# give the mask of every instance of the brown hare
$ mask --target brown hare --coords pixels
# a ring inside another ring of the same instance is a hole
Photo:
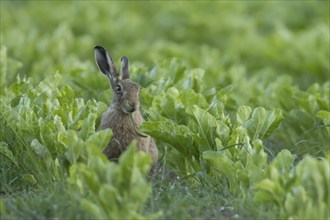
[[[129,65],[129,60],[125,55],[121,59],[121,70],[122,80],[116,66],[110,54],[102,47],[96,46],[94,49],[95,58],[97,65],[101,72],[109,78],[111,87],[113,91],[113,98],[110,107],[103,113],[98,130],[109,128],[113,131],[113,135],[109,143],[103,152],[108,158],[109,160],[118,161],[119,157],[132,141],[136,140],[137,150],[147,152],[152,156],[153,162],[153,169],[158,159],[158,151],[155,142],[151,137],[139,132],[139,127],[144,120],[139,110],[139,94],[140,86],[130,80]]]

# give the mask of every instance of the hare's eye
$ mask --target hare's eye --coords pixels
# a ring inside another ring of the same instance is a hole
[[[122,89],[121,85],[116,85],[116,92],[121,92],[122,90]]]

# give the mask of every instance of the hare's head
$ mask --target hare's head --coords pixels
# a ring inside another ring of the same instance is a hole
[[[102,73],[106,75],[109,78],[112,89],[114,93],[112,107],[113,107],[127,114],[131,113],[139,108],[139,94],[140,86],[130,80],[129,67],[129,60],[125,55],[121,59],[121,71],[122,79],[120,79],[120,75],[114,62],[110,54],[102,47],[96,46],[94,49],[95,59],[98,66]]]

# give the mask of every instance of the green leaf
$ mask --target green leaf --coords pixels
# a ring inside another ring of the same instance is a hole
[[[79,172],[81,172],[82,179],[85,183],[87,189],[93,193],[96,194],[100,188],[101,184],[99,178],[95,172],[92,171],[94,170],[89,169],[85,166],[81,166],[80,165]]]
[[[169,120],[164,121],[150,121],[144,122],[141,126],[141,130],[151,136],[170,144],[181,153],[184,157],[191,158],[193,155],[198,158],[199,152],[198,154],[198,149],[195,148],[194,141],[194,135],[189,128],[183,125],[178,125],[173,122]]]
[[[52,161],[52,159],[48,150],[47,147],[40,143],[37,139],[33,139],[31,143],[31,148],[38,156],[38,157],[42,158],[45,163],[47,168],[50,168]]]
[[[307,156],[301,161],[300,161],[296,168],[297,175],[301,178],[301,183],[307,190],[314,202],[318,202],[319,203],[323,202],[327,202],[329,198],[329,194],[330,174],[330,161],[325,159],[320,161],[310,157],[311,156]]]
[[[252,114],[250,119],[249,119],[245,122],[245,126],[248,130],[250,135],[253,136],[253,140],[258,139],[264,139],[270,136],[279,125],[283,118],[283,116],[281,110],[277,109],[271,110],[266,111],[263,107],[258,107],[253,110]]]
[[[217,124],[216,133],[219,138],[223,143],[227,143],[230,137],[230,131],[231,131],[227,124],[222,121],[217,120]],[[218,145],[217,146],[218,148]]]
[[[97,144],[90,145],[88,149],[87,164],[83,163],[75,163],[70,169],[70,183],[82,189],[82,205],[90,215],[94,218],[100,217],[110,219],[130,219],[143,218],[140,214],[144,204],[147,200],[148,196],[151,192],[151,188],[150,184],[146,182],[146,176],[149,171],[152,160],[149,154],[142,152],[137,152],[134,142],[124,152],[119,159],[119,163],[109,162],[101,151],[97,149]],[[96,132],[101,133],[90,139],[90,141],[95,140],[96,136],[109,136],[110,130]]]
[[[180,119],[180,109],[183,109],[183,106],[179,100],[179,91],[175,88],[172,88],[168,89],[161,103],[161,106],[162,110],[167,118],[174,119],[172,120],[179,121]]]
[[[309,199],[304,188],[301,186],[297,186],[292,189],[292,192],[288,193],[288,194],[286,197],[284,206],[286,210],[286,212],[291,214],[292,215],[297,213],[301,210],[302,204],[306,204],[307,200]],[[299,203],[297,202],[298,200],[299,202]],[[305,215],[304,215],[305,217],[307,216]]]
[[[22,176],[22,180],[28,183],[28,184],[35,185],[37,184],[37,182],[34,176],[35,175],[29,174],[25,174]]]
[[[81,205],[84,209],[85,210],[92,216],[97,219],[106,219],[107,217],[107,215],[101,207],[95,203],[91,201],[86,199],[82,199],[81,204]]]
[[[214,101],[218,100],[224,103],[226,103],[228,98],[229,93],[233,90],[233,86],[231,85],[229,85],[225,87],[218,91],[216,95],[213,100]]]
[[[322,111],[318,111],[316,115],[317,117],[322,119],[324,125],[327,132],[328,136],[330,136],[330,113],[329,111],[321,110]]]
[[[191,89],[186,89],[182,91],[181,90],[179,97],[182,103],[186,109],[190,107],[191,106],[196,105],[201,108],[204,109],[206,109],[209,105],[205,98],[202,94],[198,93]]]
[[[115,186],[108,184],[104,184],[100,187],[98,195],[101,205],[102,203],[102,208],[107,214],[107,216],[112,216],[112,218],[118,218],[120,213],[117,212],[121,211],[117,208],[118,204],[122,206],[124,201],[124,199],[120,194],[120,190],[116,189]]]
[[[97,149],[102,150],[107,146],[109,142],[112,135],[112,133],[111,129],[103,129],[105,130],[100,130],[96,132],[89,136],[87,140],[86,141],[87,145],[89,146],[93,145],[96,146]]]
[[[190,88],[197,92],[201,92],[203,87],[203,83],[200,82],[203,82],[203,78],[205,74],[205,70],[204,69],[196,68],[189,71],[188,71],[187,75],[189,76],[188,80],[185,80],[183,84],[183,87],[186,88]]]
[[[94,133],[95,133],[95,127],[96,115],[94,114],[89,114],[87,118],[84,120],[83,121],[82,126],[79,132],[79,136],[84,140],[85,140],[91,135]]]
[[[282,205],[282,198],[285,193],[281,187],[280,184],[271,180],[266,178],[259,182],[255,187],[256,192],[255,193],[255,198],[254,196],[255,201],[259,203],[268,202],[274,202],[275,205],[280,206]]]
[[[276,158],[272,161],[271,165],[275,166],[282,176],[288,173],[292,167],[295,159],[296,159],[296,156],[291,154],[291,152],[286,149],[283,150],[277,154]]]
[[[266,116],[266,111],[264,108],[260,107],[257,108],[255,108],[252,113],[251,119],[246,122],[248,131],[253,134],[254,131],[254,133],[253,140],[258,139],[262,139],[258,136],[262,136],[262,129],[267,119]]]
[[[59,133],[58,138],[58,142],[62,144],[65,148],[65,156],[68,161],[72,164],[76,163],[79,157],[80,157],[84,150],[83,146],[83,140],[78,137],[76,132],[72,130],[67,130],[67,131],[63,133]]]
[[[0,142],[0,154],[1,154],[6,157],[13,163],[17,166],[18,166],[18,163],[12,152],[8,147],[8,144],[4,142]]]
[[[252,110],[251,109],[249,106],[240,106],[237,111],[236,116],[237,121],[240,125],[244,125],[246,121],[250,118]]]
[[[223,153],[219,152],[211,151],[204,151],[202,155],[203,159],[211,163],[214,167],[216,169],[224,176],[228,179],[229,184],[231,192],[236,193],[237,193],[238,180],[236,174],[236,170],[234,162]]]
[[[186,110],[186,113],[191,117],[194,122],[195,126],[193,126],[190,122],[189,126],[191,130],[195,133],[196,133],[201,137],[199,140],[199,148],[200,152],[202,152],[206,150],[211,150],[216,148],[215,140],[217,132],[216,133],[218,124],[216,118],[206,111],[195,105],[193,105]]]
[[[47,157],[49,154],[48,149],[37,140],[39,139],[33,139],[31,143],[31,147],[35,153],[39,156],[43,157]]]
[[[266,120],[264,125],[262,129],[262,134],[263,134],[261,138],[264,139],[268,137],[278,128],[280,123],[283,119],[284,118],[280,109],[274,109],[272,110],[267,112],[267,120]]]
[[[231,130],[230,138],[227,144],[228,144],[228,146],[242,145],[242,144],[247,147],[248,146],[250,146],[250,138],[249,136],[246,128],[241,126],[239,126]]]

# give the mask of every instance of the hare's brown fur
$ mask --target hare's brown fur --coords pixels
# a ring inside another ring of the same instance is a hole
[[[98,128],[99,130],[109,128],[113,131],[113,135],[109,143],[103,152],[108,158],[110,160],[117,161],[119,157],[126,149],[133,140],[135,140],[137,145],[137,150],[146,152],[151,154],[153,161],[153,170],[158,159],[158,151],[154,140],[149,136],[145,137],[137,133],[137,131],[144,120],[139,110],[139,85],[130,80],[128,57],[122,57],[122,79],[119,79],[119,74],[111,57],[104,48],[97,46],[94,50],[97,64],[100,70],[110,79],[110,83],[114,93],[111,106],[103,113],[100,124]],[[130,117],[130,113],[133,118],[133,123]]]
[[[101,122],[98,129],[104,129],[109,128],[113,131],[113,135],[109,143],[103,152],[108,158],[108,159],[116,161],[129,144],[135,139],[137,144],[137,150],[146,152],[150,153],[154,162],[156,162],[158,158],[158,154],[156,146],[154,140],[150,136],[144,137],[137,135],[136,131],[133,127],[129,115],[117,109],[116,110],[116,106],[110,106],[107,110],[102,116]],[[134,120],[135,128],[138,129],[144,120],[142,116],[138,110],[135,110],[132,114]]]

